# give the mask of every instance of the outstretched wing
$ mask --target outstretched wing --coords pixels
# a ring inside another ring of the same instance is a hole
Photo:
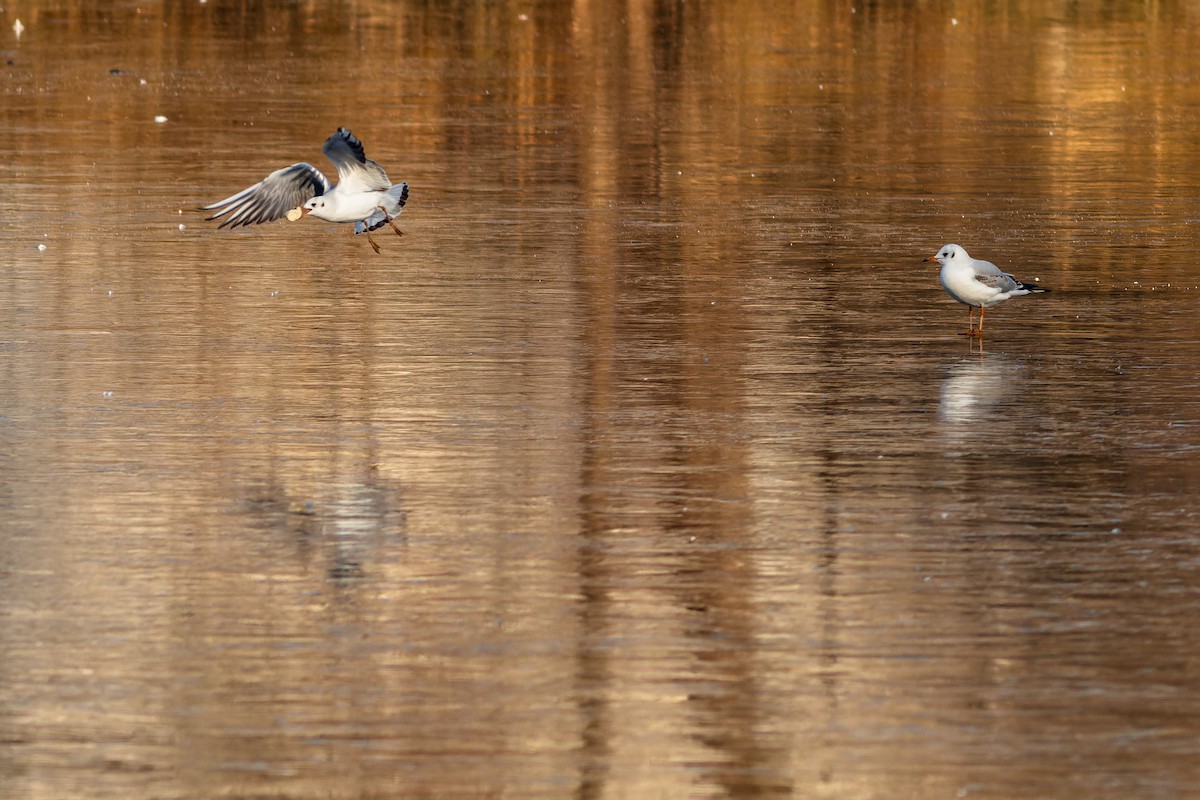
[[[289,210],[296,208],[313,197],[328,192],[333,186],[320,171],[306,162],[300,162],[275,171],[258,183],[216,203],[203,207],[202,210],[217,210],[210,220],[229,214],[219,227],[257,224],[283,218]]]
[[[323,146],[323,152],[337,168],[340,192],[353,193],[368,191],[381,191],[389,189],[391,183],[382,167],[366,157],[361,143],[348,129],[340,128],[329,137]]]

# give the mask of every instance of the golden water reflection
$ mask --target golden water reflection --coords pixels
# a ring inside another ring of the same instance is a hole
[[[732,797],[1178,797],[1200,787],[1193,716],[1197,630],[1195,297],[1196,107],[1187,88],[1197,42],[1191,5],[1028,3],[982,10],[956,4],[364,3],[242,5],[212,1],[155,7],[38,3],[0,9],[4,135],[0,136],[0,543],[0,795],[17,798]],[[220,233],[192,210],[299,159],[326,169],[319,143],[343,124],[413,193],[399,239],[378,256],[346,230],[311,221]],[[922,259],[950,240],[1054,290],[995,308],[983,348],[957,335],[962,318]]]

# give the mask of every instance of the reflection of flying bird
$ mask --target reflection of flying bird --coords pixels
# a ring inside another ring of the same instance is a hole
[[[982,335],[985,309],[1016,296],[1050,291],[1035,284],[1026,284],[999,269],[996,265],[990,262],[971,258],[963,248],[956,244],[947,244],[935,255],[925,259],[926,263],[935,261],[941,264],[940,281],[948,294],[958,302],[968,305],[969,315],[969,329],[965,335]],[[973,314],[975,307],[980,309],[978,328],[975,327]]]
[[[369,233],[385,224],[390,225],[397,235],[403,235],[393,220],[403,211],[409,195],[407,182],[392,185],[382,166],[365,157],[361,142],[346,129],[340,128],[323,144],[323,151],[337,169],[339,182],[336,187],[316,168],[303,161],[275,171],[258,183],[201,210],[218,210],[209,220],[229,214],[219,227],[258,224],[286,217],[293,221],[307,214],[334,223],[354,223],[356,235],[364,232],[376,253],[381,250]]]

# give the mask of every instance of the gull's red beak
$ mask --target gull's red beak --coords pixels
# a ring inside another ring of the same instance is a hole
[[[933,255],[923,260],[925,262],[936,262],[937,260],[937,255]]]
[[[311,213],[312,209],[308,207],[301,207],[300,210],[302,217],[310,213]]]

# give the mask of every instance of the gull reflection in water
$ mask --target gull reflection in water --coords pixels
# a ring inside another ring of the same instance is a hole
[[[980,358],[976,357],[961,361],[951,367],[948,376],[942,381],[938,413],[938,421],[958,426],[983,422],[998,406],[1018,392],[1021,381],[1022,366],[1007,359],[996,357]]]
[[[260,529],[282,533],[293,546],[292,552],[303,559],[319,558],[329,578],[339,583],[363,577],[371,568],[394,558],[398,548],[403,548],[407,540],[407,513],[401,487],[369,470],[366,475],[348,475],[344,481],[331,480],[320,486],[306,486],[298,490],[281,483],[265,483],[248,487],[245,508]]]

